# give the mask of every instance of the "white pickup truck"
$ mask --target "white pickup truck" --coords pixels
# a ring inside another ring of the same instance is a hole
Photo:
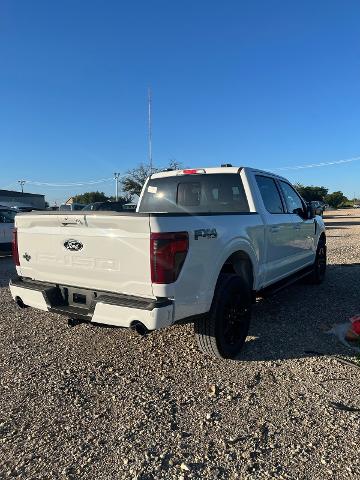
[[[20,307],[30,306],[39,309],[66,315],[70,318],[135,329],[140,333],[169,326],[177,322],[194,321],[198,344],[204,352],[224,358],[237,358],[247,336],[252,306],[256,294],[285,284],[308,274],[314,283],[321,283],[326,271],[326,238],[323,220],[312,207],[306,204],[287,180],[274,174],[245,167],[224,166],[220,168],[189,169],[152,174],[144,186],[136,212],[81,211],[77,212],[35,212],[16,215],[13,251],[19,277],[10,282],[11,295]]]

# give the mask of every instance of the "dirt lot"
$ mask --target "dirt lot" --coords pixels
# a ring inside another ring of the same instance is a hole
[[[360,312],[360,211],[327,212],[329,265],[326,282],[319,287],[298,284],[255,306],[252,327],[241,361],[221,361],[206,357],[197,351],[190,326],[177,326],[141,338],[129,331],[85,325],[69,328],[64,317],[32,310],[18,310],[12,303],[6,284],[13,271],[10,259],[0,259],[0,401],[0,478],[47,479],[246,479],[347,479],[360,477],[359,435],[360,427],[360,370],[355,364],[343,363],[343,359],[358,362],[352,352],[326,331]]]

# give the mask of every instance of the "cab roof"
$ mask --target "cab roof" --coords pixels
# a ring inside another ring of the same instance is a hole
[[[255,174],[260,174],[269,176],[277,178],[282,180],[287,181],[287,179],[275,173],[249,167],[229,166],[224,167],[207,167],[189,168],[178,170],[168,170],[152,174],[149,178],[153,179],[169,177],[184,175],[199,174],[239,174],[243,170],[246,172],[251,172]]]

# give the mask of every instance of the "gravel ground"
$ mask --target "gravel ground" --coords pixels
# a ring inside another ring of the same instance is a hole
[[[299,284],[256,304],[251,331],[241,361],[220,361],[201,355],[195,345],[191,325],[171,327],[142,338],[130,331],[82,324],[70,329],[64,317],[28,309],[20,310],[14,307],[6,284],[13,271],[10,259],[0,259],[0,406],[0,478],[47,479],[134,479],[142,480],[173,479],[347,479],[360,477],[359,437],[360,417],[359,367],[341,360],[357,362],[351,351],[326,331],[333,325],[346,321],[350,316],[360,313],[359,297],[360,277],[359,220],[354,212],[348,225],[340,218],[329,218],[328,243],[330,264],[326,281],[320,286]]]

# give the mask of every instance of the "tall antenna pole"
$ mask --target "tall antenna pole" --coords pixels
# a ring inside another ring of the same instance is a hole
[[[149,146],[148,144],[149,150],[149,158],[150,172],[152,173],[153,166],[152,151],[152,119],[151,114],[152,114],[151,110],[152,104],[152,94],[150,86],[148,89],[148,140]]]
[[[118,200],[118,195],[119,181],[120,173],[116,172],[114,172],[114,179],[116,183],[115,184],[115,196],[117,202]]]

